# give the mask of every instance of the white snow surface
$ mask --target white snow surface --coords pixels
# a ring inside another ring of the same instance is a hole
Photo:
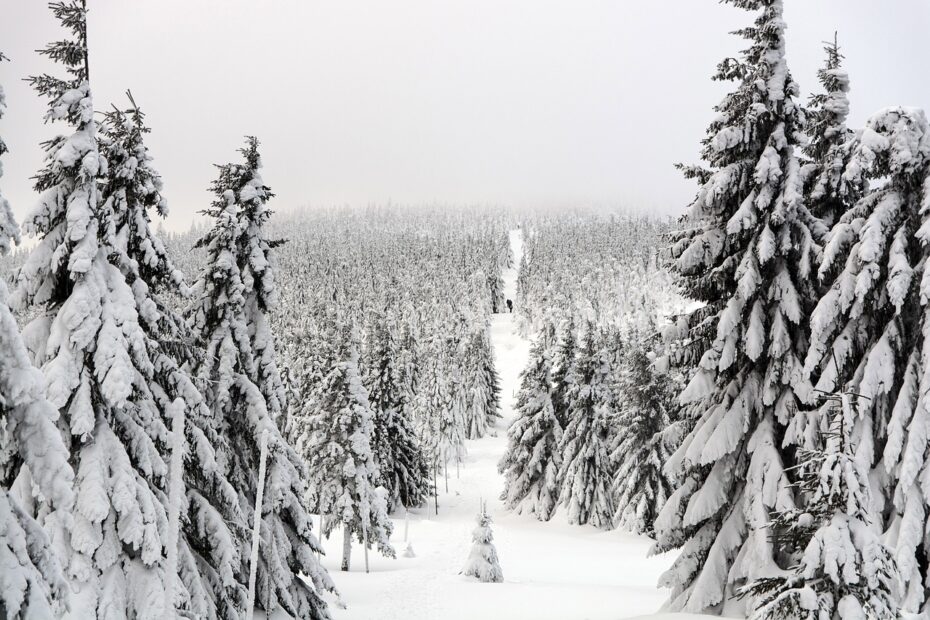
[[[447,494],[441,477],[439,481],[439,515],[434,515],[433,504],[410,511],[408,540],[416,557],[404,557],[405,528],[403,511],[393,515],[394,527],[391,542],[399,552],[397,560],[386,558],[375,552],[369,553],[371,573],[366,574],[361,545],[354,544],[351,572],[339,571],[343,534],[335,531],[329,540],[322,540],[326,554],[322,561],[335,582],[346,608],[341,610],[332,596],[327,596],[334,620],[583,620],[618,620],[639,616],[644,620],[687,620],[705,617],[685,614],[655,614],[665,600],[666,592],[656,586],[660,574],[672,563],[673,554],[647,558],[652,540],[620,531],[602,532],[593,527],[568,525],[562,507],[551,521],[543,524],[530,515],[517,516],[505,510],[499,498],[504,482],[496,467],[506,447],[506,429],[514,416],[513,403],[529,350],[529,342],[516,334],[513,314],[498,314],[493,317],[491,329],[497,369],[501,380],[503,417],[485,438],[467,442],[467,456],[458,478],[452,469]],[[505,578],[504,583],[486,583],[458,574],[469,555],[475,513],[484,499],[494,522],[494,539]],[[522,254],[522,232],[516,229],[510,233],[515,268],[504,271],[505,298],[516,299],[516,270]]]

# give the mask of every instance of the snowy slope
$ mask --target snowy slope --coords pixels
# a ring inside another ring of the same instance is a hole
[[[504,484],[496,465],[506,446],[506,428],[513,416],[512,403],[528,353],[529,343],[515,333],[512,314],[494,315],[492,337],[502,389],[503,419],[487,438],[468,442],[468,455],[459,477],[450,476],[447,494],[440,479],[439,515],[433,515],[433,504],[410,512],[408,537],[417,557],[403,558],[405,525],[403,515],[396,515],[392,541],[399,554],[395,561],[370,553],[371,573],[365,574],[362,547],[355,545],[350,573],[339,572],[342,538],[341,532],[324,542],[326,553],[323,562],[330,572],[348,608],[332,608],[335,620],[427,620],[524,619],[545,620],[618,619],[655,612],[664,601],[664,593],[656,588],[657,577],[671,563],[672,557],[646,558],[650,540],[618,531],[604,533],[590,527],[568,526],[559,513],[550,523],[540,523],[530,516],[517,516],[504,511],[498,497]],[[505,583],[482,583],[459,575],[471,545],[470,535],[481,498],[487,500]],[[504,275],[507,298],[515,299],[516,270],[508,270]],[[520,231],[511,232],[511,241],[517,266],[523,249]]]

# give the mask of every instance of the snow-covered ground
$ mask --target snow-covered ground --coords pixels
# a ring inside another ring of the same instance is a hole
[[[672,557],[646,558],[650,540],[618,531],[602,532],[590,527],[569,526],[559,513],[551,522],[541,523],[531,516],[516,516],[504,510],[498,498],[504,484],[496,466],[506,446],[506,429],[514,415],[512,404],[519,385],[519,375],[527,360],[529,343],[515,333],[513,315],[500,314],[493,317],[492,337],[502,389],[503,418],[487,438],[468,442],[468,456],[458,478],[453,471],[448,483],[448,494],[440,480],[439,515],[433,514],[433,505],[410,511],[408,540],[417,557],[404,557],[405,525],[403,515],[395,515],[393,543],[399,554],[395,561],[370,552],[370,574],[365,574],[363,549],[357,544],[353,551],[351,572],[339,572],[342,537],[338,532],[324,542],[326,553],[323,563],[331,573],[347,609],[332,608],[335,620],[428,620],[525,619],[542,620],[621,619],[655,612],[664,601],[664,593],[656,588],[658,575],[670,564]],[[468,555],[475,515],[483,498],[494,519],[493,532],[505,580],[502,584],[485,584],[458,574]],[[515,299],[516,269],[504,273],[507,298]],[[510,234],[517,266],[522,253],[522,237],[519,230]]]

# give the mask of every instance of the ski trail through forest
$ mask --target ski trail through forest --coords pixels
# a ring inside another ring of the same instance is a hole
[[[488,619],[615,620],[656,612],[664,600],[664,593],[656,588],[658,576],[670,564],[672,557],[646,558],[651,540],[619,531],[603,532],[587,526],[569,526],[560,512],[548,523],[538,522],[534,517],[506,512],[499,498],[504,481],[496,466],[505,449],[520,374],[527,360],[530,343],[517,334],[514,314],[497,314],[492,317],[491,332],[497,370],[501,381],[502,418],[484,439],[467,441],[467,455],[458,475],[451,465],[447,493],[443,477],[438,480],[439,496],[437,516],[432,503],[410,511],[406,538],[416,556],[405,558],[405,519],[402,511],[393,515],[394,529],[391,541],[397,552],[397,559],[384,558],[374,551],[369,552],[370,573],[366,575],[363,548],[356,543],[353,548],[351,572],[340,572],[342,533],[338,531],[323,543],[326,554],[322,561],[332,576],[347,607],[340,610],[330,596],[333,620],[465,620]],[[504,583],[482,583],[459,574],[468,557],[476,514],[483,499],[488,503],[494,538],[504,576]],[[523,248],[522,230],[509,232],[515,263],[503,273],[506,297],[515,301],[517,272]]]

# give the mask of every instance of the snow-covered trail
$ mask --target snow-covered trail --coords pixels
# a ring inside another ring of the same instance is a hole
[[[322,561],[330,572],[347,606],[345,610],[332,607],[334,620],[521,620],[619,619],[657,611],[665,596],[656,587],[657,578],[672,558],[646,558],[650,540],[620,532],[601,532],[591,527],[568,526],[559,513],[550,523],[540,523],[532,517],[509,514],[498,499],[504,484],[496,466],[506,447],[506,429],[514,416],[513,403],[530,344],[516,333],[513,314],[494,315],[491,328],[497,368],[501,381],[503,418],[485,439],[467,442],[468,455],[459,477],[450,476],[448,494],[439,480],[439,515],[433,515],[433,504],[410,512],[408,538],[417,557],[403,558],[405,525],[403,515],[395,515],[393,543],[399,554],[395,561],[370,552],[371,573],[365,574],[362,547],[354,546],[351,572],[339,572],[342,540],[341,532],[324,542],[326,554]],[[487,500],[505,583],[488,585],[459,575],[470,549],[474,518],[482,499]],[[506,296],[515,300],[516,268],[503,273]],[[517,267],[522,253],[522,232],[516,229],[509,234]]]

